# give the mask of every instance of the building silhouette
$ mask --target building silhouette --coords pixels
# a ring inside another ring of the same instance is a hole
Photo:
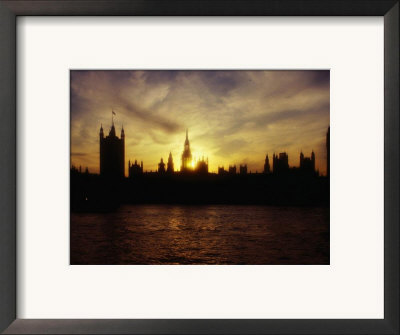
[[[240,165],[240,169],[239,170],[241,175],[243,175],[247,174],[247,164],[243,164],[245,165]]]
[[[168,204],[242,204],[303,206],[316,204],[329,205],[329,179],[325,177],[321,177],[316,169],[316,155],[313,151],[308,158],[300,152],[300,167],[289,167],[288,156],[287,152],[274,153],[270,163],[268,154],[259,156],[258,161],[259,167],[263,167],[263,173],[258,173],[254,167],[252,172],[246,164],[232,165],[226,170],[223,165],[218,166],[218,174],[209,170],[209,161],[203,157],[199,160],[193,160],[187,130],[182,159],[181,173],[175,171],[172,153],[169,153],[167,163],[161,158],[150,170],[144,171],[143,161],[128,161],[128,172],[129,178],[123,180],[124,174],[125,134],[121,126],[121,137],[117,137],[113,119],[111,128],[106,138],[102,125],[100,129],[100,175],[96,173],[90,173],[86,166],[72,165],[70,173],[71,180],[70,195],[71,211],[80,212],[102,212],[115,211],[120,204],[139,204],[143,203]],[[326,132],[327,168],[327,175],[329,178],[330,149],[330,127]]]
[[[282,173],[286,173],[289,171],[288,156],[286,152],[282,152],[284,153],[279,153],[279,156],[274,153],[273,156],[273,173],[276,174]]]
[[[192,170],[192,156],[190,148],[190,145],[188,137],[188,131],[186,128],[186,138],[184,144],[184,149],[182,155],[182,159],[181,172],[187,172]]]
[[[218,166],[218,175],[223,175],[227,173],[227,171],[225,171],[224,166]]]
[[[121,132],[121,138],[116,137],[116,132],[113,120],[112,121],[112,125],[108,136],[105,137],[102,125],[101,124],[100,133],[100,175],[107,178],[123,178],[125,175],[124,167],[125,157],[125,136],[123,126]]]
[[[315,173],[315,154],[313,150],[310,157],[305,157],[302,151],[300,154],[300,171],[304,173],[308,173],[312,174]]]
[[[174,165],[172,155],[170,151],[167,164],[167,172],[171,174],[172,173],[174,173]]]
[[[116,135],[116,131],[113,118],[112,123],[108,136],[104,135],[102,124],[100,130],[100,176],[110,178],[124,178],[125,174],[124,166],[125,158],[125,135],[123,125],[121,128],[121,134],[120,138]],[[264,174],[295,174],[320,175],[316,168],[316,160],[314,151],[312,151],[310,157],[305,157],[303,152],[300,153],[300,163],[299,168],[295,167],[289,168],[288,155],[286,152],[282,152],[277,155],[274,153],[272,159],[272,167],[267,153],[265,157],[263,170]],[[209,174],[209,165],[208,158],[204,159],[204,155],[200,160],[193,161],[188,134],[188,129],[186,129],[186,135],[183,152],[181,158],[182,162],[180,172],[192,172],[198,174]],[[229,165],[228,171],[222,166],[218,166],[218,175],[235,175],[238,173],[242,175],[252,174],[248,170],[247,164],[240,164],[238,172],[236,165]],[[161,174],[167,173],[174,174],[174,164],[171,151],[166,164],[161,157],[158,167],[154,172]],[[128,177],[144,174],[143,161],[139,164],[136,159],[133,165],[129,160],[128,169]],[[328,127],[326,138],[327,162],[327,175],[329,178],[330,172],[330,127]],[[82,168],[79,166],[79,173],[82,173]],[[89,174],[89,170],[85,169],[86,174]],[[78,170],[74,166],[73,171]]]
[[[137,162],[137,160],[135,160],[134,164],[131,165],[130,161],[129,159],[128,167],[129,177],[131,178],[135,176],[137,176],[143,174],[143,162],[142,160],[140,166]]]
[[[78,174],[82,174],[82,168],[80,165],[78,170],[78,168],[76,168],[73,164],[71,167],[71,173]],[[85,170],[84,174],[85,173],[87,176],[90,173],[88,167],[86,167]]]
[[[270,166],[268,154],[266,156],[264,167],[264,173],[269,174],[270,172]]]
[[[330,174],[330,127],[328,127],[328,129],[326,137],[326,141],[327,157],[327,175],[329,178]]]
[[[195,169],[196,172],[200,174],[208,174],[208,157],[205,161],[203,156],[202,159],[198,161],[197,161]]]
[[[161,173],[162,174],[166,172],[165,165],[164,161],[163,163],[163,159],[162,157],[159,164],[158,162],[158,173]]]

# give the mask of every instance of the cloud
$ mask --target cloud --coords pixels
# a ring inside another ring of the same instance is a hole
[[[216,153],[216,155],[221,156],[229,156],[235,153],[239,150],[244,147],[249,143],[242,139],[236,139],[226,142],[224,142],[220,145],[219,149]]]
[[[330,78],[329,71],[319,70],[313,71],[163,71],[71,71],[71,150],[75,153],[90,153],[88,157],[72,154],[71,160],[78,162],[85,161],[93,171],[98,170],[98,132],[101,123],[107,133],[111,120],[111,108],[118,114],[114,119],[118,132],[124,126],[126,137],[126,160],[135,157],[143,161],[148,169],[155,169],[160,156],[165,157],[172,150],[176,166],[180,166],[180,159],[186,128],[188,128],[192,149],[195,154],[209,156],[211,169],[215,171],[218,165],[249,162],[253,170],[261,170],[266,153],[286,150],[289,154],[289,160],[292,165],[298,164],[298,154],[301,149],[310,151],[314,148],[317,158],[317,165],[324,172],[326,168],[323,159],[326,155],[324,146],[326,130],[329,125],[329,84]]]
[[[78,152],[78,153],[71,152],[71,156],[82,157],[89,155],[86,153],[82,153]]]
[[[124,97],[119,97],[120,104],[129,115],[131,118],[142,121],[145,125],[149,125],[153,129],[163,130],[162,131],[168,134],[173,133],[183,128],[179,123],[174,120],[159,114],[155,113],[148,109],[144,109],[130,101]]]

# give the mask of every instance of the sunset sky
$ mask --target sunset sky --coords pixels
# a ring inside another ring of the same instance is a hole
[[[252,172],[262,172],[266,153],[269,154],[271,167],[273,153],[288,152],[290,166],[298,166],[300,150],[308,157],[313,149],[316,155],[316,167],[322,174],[326,174],[326,153],[325,142],[329,121],[330,100],[329,71],[169,71],[74,71],[70,72],[71,86],[71,164],[88,168],[93,173],[99,173],[99,130],[102,123],[106,136],[111,126],[111,110],[115,111],[114,124],[119,138],[122,124],[125,131],[125,174],[127,175],[128,160],[144,161],[144,170],[155,170],[161,157],[166,161],[171,150],[176,170],[180,168],[186,128],[188,128],[193,158],[209,157],[209,172],[217,172],[218,166],[224,166],[226,170],[230,164],[246,164]]]

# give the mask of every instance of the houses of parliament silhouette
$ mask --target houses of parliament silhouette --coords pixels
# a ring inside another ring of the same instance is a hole
[[[265,158],[263,172],[249,173],[247,164],[240,164],[239,169],[234,165],[230,165],[226,171],[221,165],[216,173],[209,173],[209,165],[208,158],[202,158],[194,162],[190,147],[189,134],[187,128],[179,171],[175,171],[173,157],[170,151],[166,164],[161,157],[157,171],[144,171],[143,161],[128,161],[128,178],[125,178],[125,133],[122,126],[120,136],[117,136],[113,118],[108,136],[105,136],[102,124],[99,131],[100,154],[100,175],[91,174],[86,167],[85,172],[72,166],[71,171],[71,211],[106,211],[115,209],[120,203],[166,203],[211,204],[252,204],[275,205],[300,205],[329,204],[329,174],[330,144],[329,127],[326,138],[327,160],[327,176],[321,176],[315,168],[315,154],[313,150],[308,158],[300,151],[299,167],[290,167],[288,154],[284,152],[272,155],[272,167],[268,153]]]
[[[106,178],[121,178],[125,177],[125,133],[122,125],[120,139],[116,134],[114,122],[112,119],[112,124],[108,136],[104,136],[103,126],[101,125],[99,136],[100,136],[100,175]],[[302,151],[300,153],[299,168],[289,167],[289,161],[288,154],[284,152],[277,154],[273,153],[272,160],[272,168],[271,168],[268,154],[266,155],[263,174],[286,174],[294,170],[302,174],[315,175],[319,175],[315,168],[315,154],[312,150],[310,157],[305,157]],[[181,162],[180,173],[186,173],[209,174],[209,169],[208,159],[203,157],[194,164],[189,142],[188,129],[186,129],[186,137],[184,143],[184,148],[181,157]],[[161,157],[156,173],[160,174],[167,174],[178,173],[174,169],[174,164],[172,154],[170,151],[167,163],[166,165]],[[142,160],[139,164],[136,159],[133,164],[129,159],[128,164],[128,177],[133,178],[145,173]],[[224,175],[228,174],[233,175],[237,173],[236,165],[230,165],[227,171],[223,166],[218,167],[218,175]],[[326,141],[327,153],[327,174],[329,174],[329,128]],[[239,165],[239,174],[243,175],[248,173],[247,163]]]

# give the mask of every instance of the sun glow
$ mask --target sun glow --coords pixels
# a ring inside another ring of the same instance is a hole
[[[128,159],[143,161],[145,171],[157,171],[161,156],[165,159],[171,151],[175,170],[185,169],[194,170],[203,159],[207,163],[209,172],[218,173],[218,167],[224,166],[225,170],[234,165],[247,164],[249,171],[263,171],[266,154],[271,158],[274,153],[287,152],[290,166],[298,166],[300,150],[309,156],[313,149],[316,155],[315,166],[322,174],[326,174],[326,132],[329,125],[329,86],[330,76],[327,70],[287,71],[86,71],[71,71],[71,163],[76,166],[88,167],[90,173],[99,173],[99,128],[102,123],[107,137],[111,124],[113,114],[109,107],[118,104],[114,120],[118,138],[124,122],[125,148],[125,175],[128,175]],[[186,135],[188,129],[188,154],[182,157]],[[168,99],[162,99],[168,87]]]

